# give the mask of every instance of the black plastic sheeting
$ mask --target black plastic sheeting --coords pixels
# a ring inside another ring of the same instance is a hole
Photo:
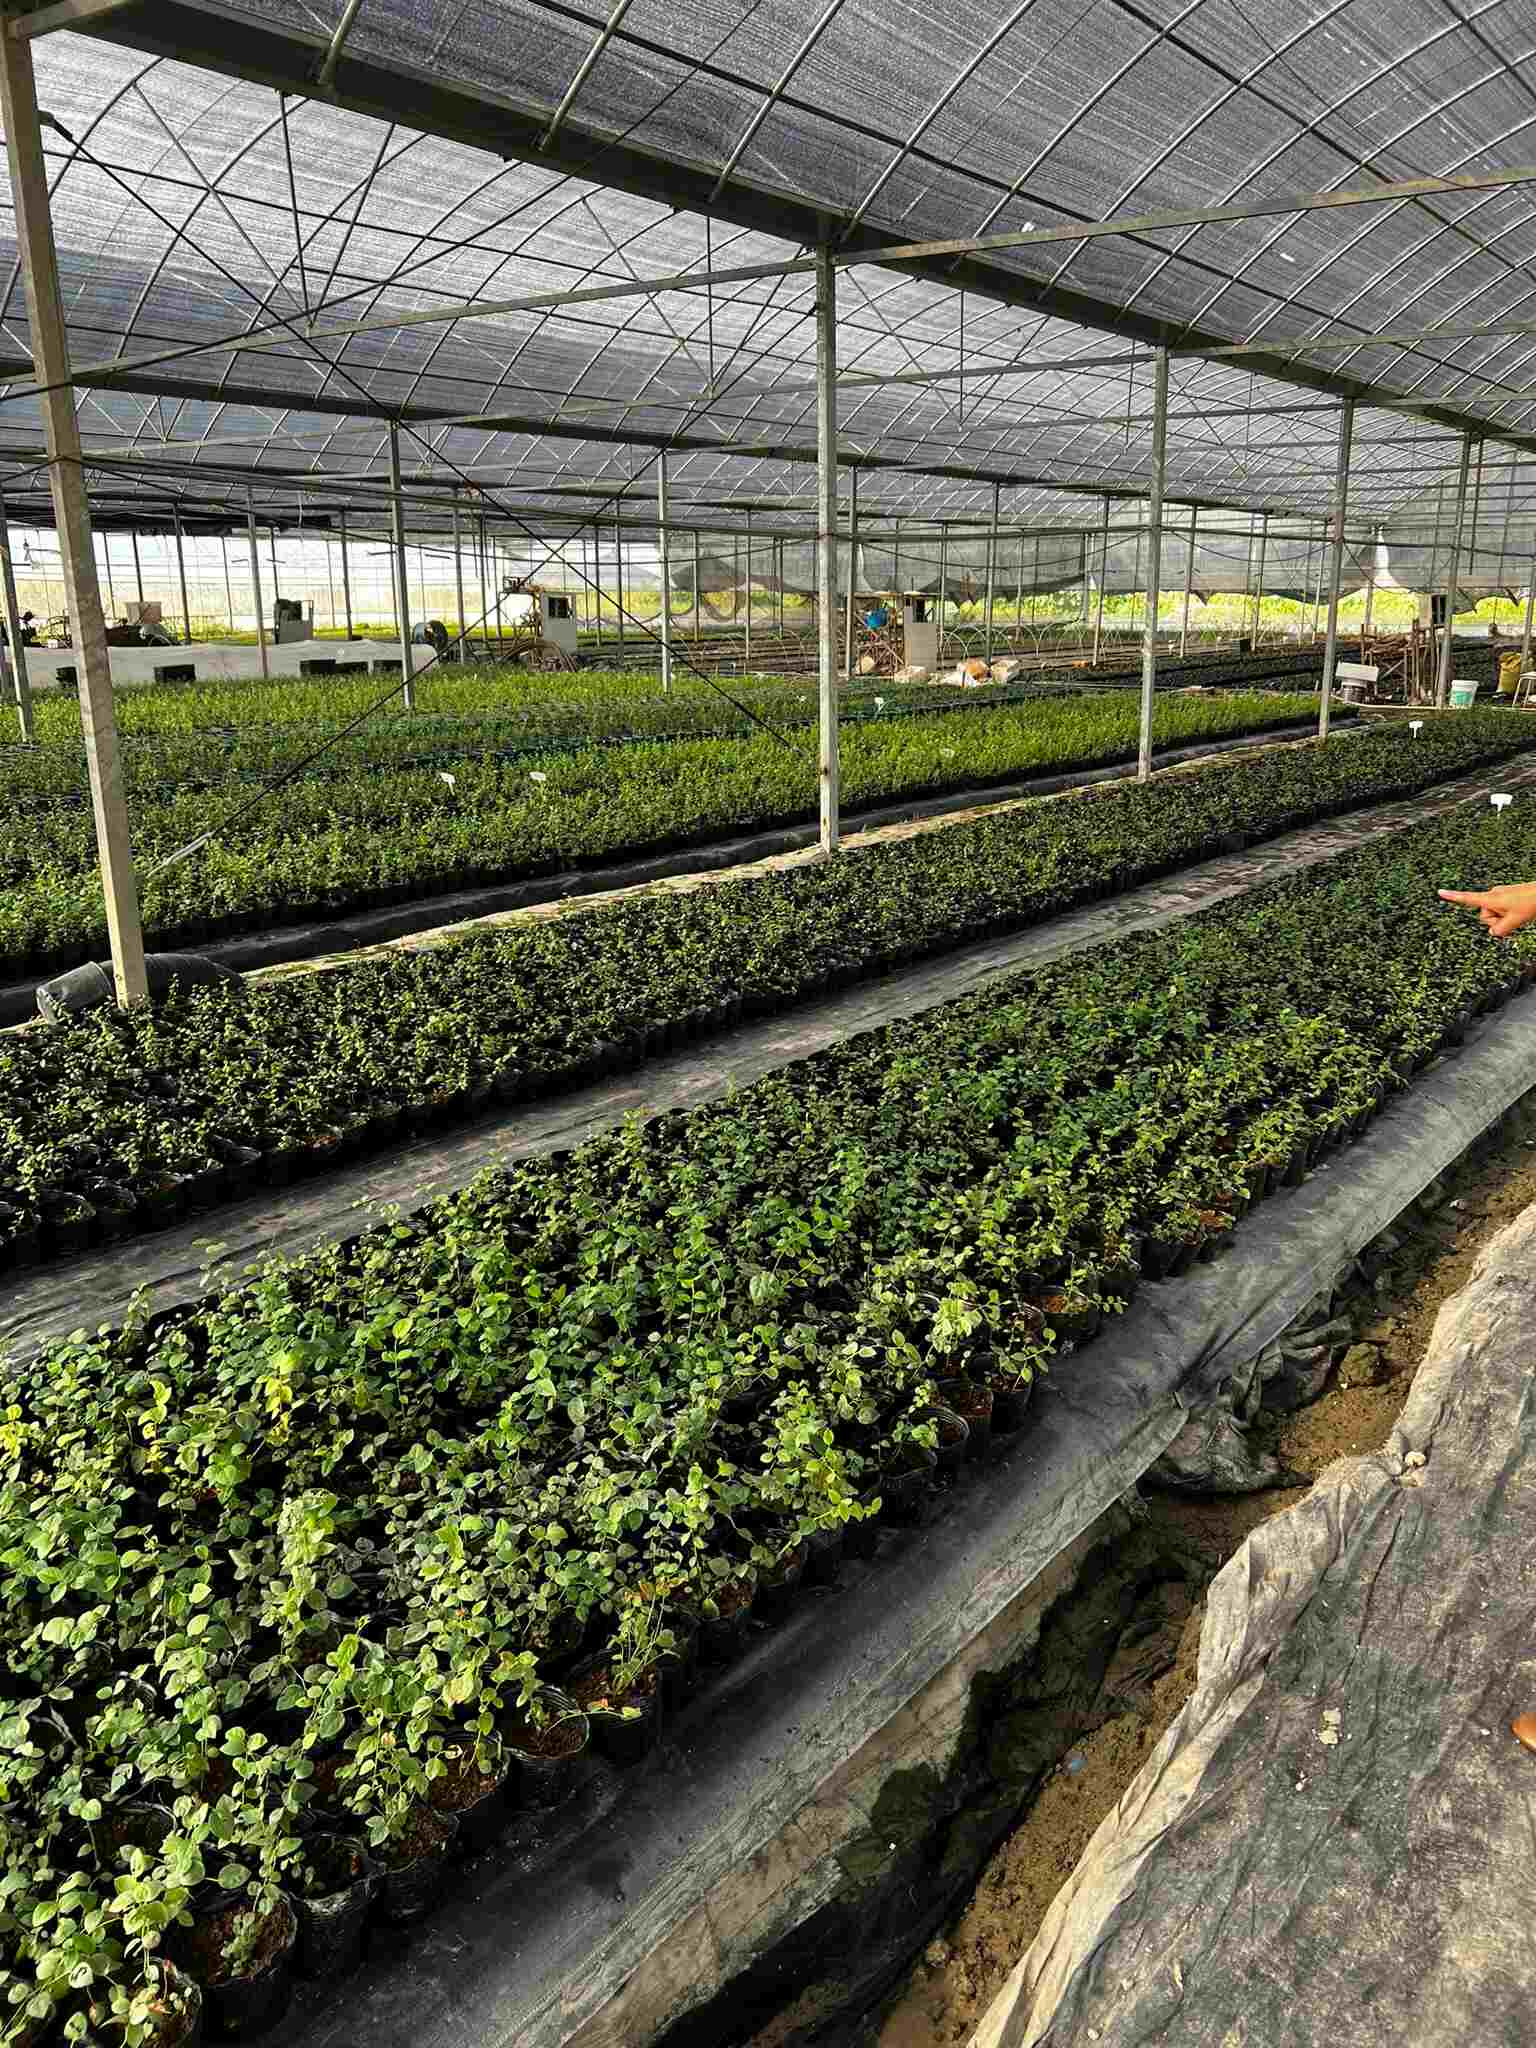
[[[547,876],[419,898],[409,903],[321,923],[307,923],[197,944],[198,955],[240,972],[352,950],[496,913],[640,886],[680,876],[717,871],[801,850],[818,842],[819,826],[813,822],[702,842],[622,863],[567,870]],[[844,809],[844,824],[857,831],[1130,778],[1137,772],[1134,755],[1111,765],[1069,773],[1031,777],[863,810]],[[1316,729],[1311,718],[1286,722],[1258,734],[1158,752],[1157,769],[1288,740]],[[0,987],[0,1025],[19,1023],[35,1013],[36,977]],[[1335,708],[1335,719],[1357,715]]]
[[[289,2021],[284,2048],[555,2048],[593,2018],[713,1890],[772,1843],[817,1789],[1136,1480],[1222,1379],[1279,1335],[1320,1288],[1529,1088],[1536,991],[1483,1024],[1457,1058],[1435,1065],[1356,1142],[1294,1190],[1260,1205],[1223,1258],[1178,1280],[1149,1286],[1079,1363],[1063,1361],[1037,1404],[1038,1421],[1016,1453],[959,1494],[954,1512],[826,1593],[810,1596],[677,1720],[656,1756],[622,1781],[600,1776],[556,1840],[502,1849],[465,1874],[458,1896],[407,1946],[394,1937],[361,1978]],[[1282,2030],[1234,2036],[1262,2048],[1293,2038]],[[1529,1642],[1529,1596],[1519,1602],[1522,1657]],[[1049,2038],[1076,2048],[1083,2037],[1070,2029]],[[1287,1883],[1283,1865],[1273,1879],[1277,1905]]]
[[[1528,1209],[1487,1248],[1466,1288],[1444,1310],[1398,1426],[1381,1453],[1335,1464],[1304,1500],[1254,1533],[1211,1587],[1197,1691],[1090,1847],[974,2039],[973,2048],[1229,2048],[1332,2048],[1363,2042],[1449,2048],[1529,2043],[1536,2035],[1536,1888],[1531,1819],[1536,1763],[1508,1734],[1509,1717],[1536,1707],[1536,1402],[1536,1208]]]
[[[378,1207],[412,1208],[466,1184],[479,1172],[525,1156],[566,1148],[629,1117],[694,1106],[850,1036],[958,997],[997,975],[1162,925],[1452,808],[1486,791],[1488,769],[1428,791],[1288,833],[1243,853],[1209,861],[1008,938],[986,943],[740,1030],[542,1105],[505,1111],[297,1186],[272,1191],[156,1234],[20,1276],[0,1303],[0,1350],[18,1354],[79,1327],[120,1320],[136,1291],[157,1311],[194,1297],[215,1279],[225,1285],[250,1261],[275,1253],[290,1255],[360,1233]],[[1499,780],[1512,790],[1536,781],[1536,758],[1501,766]]]

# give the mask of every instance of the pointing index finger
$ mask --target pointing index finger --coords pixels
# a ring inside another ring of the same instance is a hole
[[[1493,901],[1492,895],[1486,893],[1459,891],[1442,889],[1437,892],[1440,898],[1447,901],[1479,907],[1490,906]]]

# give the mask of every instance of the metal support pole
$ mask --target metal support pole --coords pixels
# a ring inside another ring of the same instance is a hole
[[[19,603],[15,582],[8,521],[4,499],[0,496],[0,567],[3,571],[3,591],[10,656],[13,665],[15,698],[18,710],[21,743],[31,744],[36,738]]]
[[[1106,495],[1103,512],[1100,572],[1092,647],[1092,661],[1096,666],[1100,659],[1105,597],[1106,592],[1111,500]]]
[[[254,509],[254,492],[249,486],[247,492],[247,519],[251,574],[261,670],[264,679],[271,674],[260,571],[257,531]]]
[[[620,666],[623,662],[625,642],[625,578],[622,528],[617,519],[614,521],[616,596],[616,632],[618,641]]]
[[[1532,640],[1533,614],[1536,610],[1536,555],[1534,555],[1528,574],[1528,586],[1520,654],[1520,674],[1524,674],[1530,666]]]
[[[663,693],[669,693],[672,681],[672,651],[671,632],[669,518],[667,456],[663,451],[657,458],[657,488],[659,559],[661,592],[660,636],[661,640],[661,676]]]
[[[1091,604],[1090,554],[1087,530],[1081,535],[1082,555],[1082,574],[1081,627],[1078,646],[1086,645]],[[1022,543],[1021,539],[1021,564],[1022,560]]]
[[[119,616],[115,595],[112,574],[110,534],[104,532],[101,536],[102,557],[107,581],[108,599],[108,607],[114,620]]]
[[[1266,565],[1269,513],[1261,514],[1259,555],[1254,604],[1254,650],[1258,648],[1261,629],[1262,606]]]
[[[817,546],[820,844],[824,858],[837,852],[840,830],[838,690],[835,624],[838,537],[837,532],[838,459],[836,372],[837,368],[837,316],[836,277],[830,246],[818,251],[816,319],[817,363]]]
[[[1157,637],[1160,588],[1163,499],[1165,477],[1169,371],[1169,351],[1162,346],[1156,351],[1148,525],[1148,571],[1139,738],[1138,781],[1149,781],[1152,770],[1153,716],[1157,661]]]
[[[941,665],[944,658],[946,634],[948,520],[940,526],[940,562],[938,608],[938,629],[937,636],[938,658]]]
[[[350,641],[354,636],[353,618],[348,549],[347,515],[344,510],[339,513],[340,557],[346,637]]]
[[[1453,622],[1457,591],[1471,457],[1472,436],[1470,431],[1463,434],[1456,505],[1446,579],[1445,617],[1440,652],[1435,703],[1439,709],[1448,704],[1453,652]]]
[[[749,671],[751,664],[751,649],[753,582],[753,548],[750,506],[746,514],[746,588],[745,592],[746,608],[744,664]]]
[[[700,532],[695,528],[693,536],[693,563],[694,579],[692,613],[693,617],[693,636],[696,648],[702,632],[701,561]]]
[[[124,1008],[142,1002],[147,994],[142,928],[114,712],[111,677],[78,426],[49,201],[48,172],[42,146],[30,41],[7,32],[0,36],[0,114],[3,118],[32,348],[67,599],[74,631],[81,715],[117,1000]]]
[[[1329,598],[1318,733],[1321,740],[1328,738],[1332,689],[1338,642],[1338,617],[1348,503],[1349,481],[1355,401],[1345,399],[1340,417],[1329,573]]]
[[[849,573],[845,598],[844,640],[845,644],[844,674],[850,681],[854,674],[855,616],[855,592],[859,579],[859,512],[858,508],[859,478],[858,466],[854,465],[851,472]]]
[[[988,534],[986,565],[987,582],[985,620],[985,658],[989,668],[993,658],[994,599],[993,587],[996,570],[996,552],[1000,499],[1000,486],[994,484],[992,516]]]
[[[1193,583],[1198,506],[1191,505],[1183,599],[1179,653],[1182,658],[1187,652],[1190,607]]]
[[[185,644],[190,645],[193,639],[187,584],[183,528],[180,514],[178,510],[173,513],[179,584]]]
[[[465,659],[466,613],[458,485],[454,484],[452,495],[452,532],[455,567],[456,595],[459,631],[457,639],[456,658],[461,666]]]
[[[233,601],[232,583],[228,551],[228,540],[226,536],[220,535],[221,554],[226,588],[226,605],[231,636],[236,631]]]
[[[389,426],[389,464],[392,519],[396,622],[402,649],[403,709],[408,712],[414,711],[414,687],[411,644],[410,605],[402,487],[399,452],[399,431],[397,423],[391,419]]]
[[[135,581],[138,604],[142,607],[144,602],[144,594],[138,537],[136,528],[131,528],[130,533],[131,549],[135,574]]]

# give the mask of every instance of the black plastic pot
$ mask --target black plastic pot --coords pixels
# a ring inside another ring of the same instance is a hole
[[[807,1556],[802,1584],[807,1588],[831,1586],[837,1584],[845,1549],[846,1523],[832,1527],[815,1530],[806,1539]]]
[[[245,1977],[232,1978],[222,1983],[203,1985],[204,2026],[210,2039],[243,2039],[268,2030],[282,2018],[291,2000],[299,1917],[285,1898],[280,1907],[287,1917],[287,1938],[280,1950],[258,1970]]]
[[[809,1554],[807,1546],[803,1543],[787,1558],[781,1559],[775,1568],[759,1575],[752,1611],[758,1619],[771,1622],[783,1619],[792,1608],[805,1575]]]
[[[867,1561],[876,1557],[884,1516],[883,1509],[872,1515],[850,1520],[844,1527],[844,1539],[843,1548],[845,1557]]]
[[[886,1523],[904,1527],[917,1526],[927,1519],[931,1501],[931,1486],[938,1462],[935,1454],[915,1444],[904,1447],[892,1469],[883,1473],[878,1485],[867,1490],[869,1495],[879,1495],[883,1504],[883,1515]]]
[[[936,1390],[940,1403],[966,1421],[969,1433],[966,1449],[967,1455],[972,1461],[983,1461],[990,1451],[993,1432],[994,1393],[990,1387],[962,1376],[936,1382]]]
[[[1036,1382],[1032,1377],[1020,1383],[1000,1384],[992,1382],[993,1401],[992,1424],[994,1437],[1011,1437],[1019,1433],[1025,1426],[1033,1398]]]
[[[550,1686],[541,1687],[541,1698],[550,1715],[559,1717],[557,1727],[575,1731],[575,1738],[561,1755],[544,1754],[523,1746],[521,1723],[509,1722],[501,1732],[516,1765],[521,1804],[546,1811],[563,1803],[574,1790],[576,1767],[590,1740],[590,1723],[569,1696]]]
[[[393,1868],[381,1861],[378,1891],[378,1914],[385,1923],[396,1926],[413,1924],[430,1914],[443,1888],[458,1829],[454,1815],[436,1813],[428,1810],[431,1826],[438,1838],[431,1847],[406,1864]]]
[[[621,1769],[642,1760],[659,1742],[664,1710],[664,1677],[659,1671],[650,1692],[628,1695],[623,1704],[632,1711],[624,1712],[589,1704],[583,1707],[590,1724],[592,1740],[600,1753]],[[582,1680],[608,1661],[602,1658],[571,1680],[579,1705]]]
[[[379,1885],[379,1871],[362,1846],[343,1837],[329,1837],[360,1865],[360,1875],[337,1891],[316,1897],[296,1896],[294,1902],[299,1924],[295,1961],[296,1972],[305,1979],[333,1979],[346,1975],[359,1964],[367,1919]]]
[[[669,1715],[679,1710],[695,1684],[699,1663],[699,1618],[686,1610],[669,1606],[664,1613],[664,1624],[674,1637],[674,1648],[657,1659],[662,1679],[664,1714]]]
[[[964,1417],[949,1407],[935,1404],[922,1411],[922,1419],[934,1423],[937,1433],[935,1455],[939,1472],[951,1475],[958,1474],[968,1460],[970,1431]]]
[[[492,1785],[470,1804],[462,1806],[441,1805],[434,1797],[434,1810],[458,1823],[454,1852],[461,1858],[479,1854],[499,1840],[510,1824],[515,1807],[517,1788],[516,1762],[508,1756]]]
[[[754,1587],[752,1593],[728,1614],[700,1615],[700,1657],[705,1664],[721,1664],[731,1661],[745,1646],[756,1593]]]

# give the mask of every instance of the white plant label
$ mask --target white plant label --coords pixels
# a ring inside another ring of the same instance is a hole
[[[446,771],[438,771],[440,779],[446,784],[451,793],[456,791],[456,776]]]
[[[1490,803],[1497,813],[1502,813],[1513,801],[1512,794],[1491,794]]]
[[[548,780],[547,774],[541,771],[531,771],[529,778],[534,784],[542,787]]]
[[[1424,722],[1425,721],[1419,720],[1410,721],[1410,732],[1416,737],[1422,731]]]
[[[877,695],[874,700],[877,711],[883,711],[886,701],[883,696]]]

